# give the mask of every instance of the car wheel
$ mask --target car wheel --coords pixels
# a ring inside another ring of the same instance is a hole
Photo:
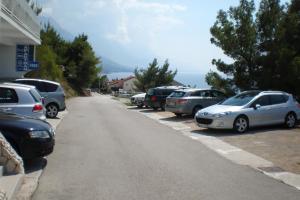
[[[294,128],[296,124],[296,115],[293,113],[291,112],[287,114],[285,118],[285,126],[288,128]]]
[[[165,111],[165,103],[162,103],[160,107],[162,111]]]
[[[143,104],[140,104],[136,106],[139,108],[143,108]]]
[[[183,115],[180,113],[175,113],[176,117],[181,117]]]
[[[195,116],[198,111],[202,109],[202,106],[197,106],[193,109],[192,116]]]
[[[55,118],[57,116],[58,112],[58,106],[52,103],[52,104],[47,105],[46,108],[46,116],[49,118]]]
[[[244,133],[248,130],[249,126],[248,119],[244,116],[239,116],[234,122],[234,130],[239,133]]]

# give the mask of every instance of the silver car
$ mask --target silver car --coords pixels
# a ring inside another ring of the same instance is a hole
[[[143,93],[135,95],[130,98],[131,102],[133,105],[137,105],[137,107],[142,108],[144,106],[144,102],[146,94],[147,93]]]
[[[3,112],[12,113],[20,115],[27,116],[44,120],[46,119],[45,114],[45,110],[43,106],[42,99],[42,98],[38,92],[34,87],[24,86],[26,85],[12,84],[0,84],[0,111]]]
[[[247,131],[249,127],[279,124],[285,124],[289,128],[293,128],[300,118],[300,105],[293,97],[293,96],[287,93],[278,91],[247,91],[230,98],[221,103],[206,108],[198,112],[195,117],[196,123],[201,127],[217,129],[233,129],[239,133],[243,133]]]
[[[221,92],[216,90],[206,89],[184,89],[180,90],[177,90],[167,97],[165,109],[166,111],[173,112],[176,116],[180,116],[183,114],[192,114],[193,116],[200,110],[207,107],[218,103],[226,99],[227,98],[225,94]]]
[[[59,83],[51,81],[39,79],[18,79],[13,82],[23,84],[35,86],[39,92],[45,100],[46,114],[47,117],[51,118],[55,118],[60,110],[61,111],[62,111],[66,109],[65,100],[65,95],[63,89]]]

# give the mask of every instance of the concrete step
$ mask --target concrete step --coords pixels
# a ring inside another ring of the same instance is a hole
[[[17,174],[19,175],[4,176],[0,177],[0,189],[6,193],[6,196],[8,200],[12,200],[17,191],[19,191],[20,188],[23,182],[24,176],[24,174]]]
[[[4,171],[4,167],[2,166],[0,166],[0,179],[3,175]]]

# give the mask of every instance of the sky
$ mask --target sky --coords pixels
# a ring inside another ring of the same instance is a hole
[[[228,60],[221,50],[210,43],[211,36],[209,29],[215,22],[218,10],[228,10],[229,7],[238,5],[239,0],[39,0],[43,8],[42,15],[54,18],[61,27],[73,35],[84,33],[89,36],[89,40],[98,56],[104,56],[118,63],[132,67],[147,67],[153,58],[157,58],[161,64],[168,58],[172,69],[178,69],[179,72],[198,73],[204,74],[211,70],[215,70],[211,63],[212,58],[219,58]]]

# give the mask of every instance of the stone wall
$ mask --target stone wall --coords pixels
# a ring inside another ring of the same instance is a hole
[[[4,168],[4,173],[7,174],[17,174],[24,173],[24,166],[22,158],[21,158],[11,146],[0,132],[0,166],[3,166]]]

